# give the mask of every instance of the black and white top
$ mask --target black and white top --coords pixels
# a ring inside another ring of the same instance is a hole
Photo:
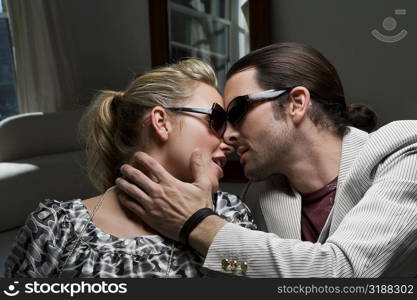
[[[54,200],[46,200],[40,203],[37,209],[29,215],[24,226],[20,230],[6,263],[5,277],[57,277],[60,269],[64,265],[62,277],[134,277],[138,278],[181,277],[199,277],[205,275],[202,270],[203,258],[191,249],[158,235],[144,235],[132,238],[118,238],[99,229],[90,219],[89,214],[81,199],[61,202]],[[219,191],[214,198],[215,211],[224,219],[247,228],[256,229],[249,209],[234,195]],[[76,248],[72,251],[86,223],[86,229],[82,235]]]

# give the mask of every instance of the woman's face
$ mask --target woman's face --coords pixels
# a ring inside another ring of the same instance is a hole
[[[232,151],[232,148],[222,142],[209,127],[209,115],[189,112],[170,112],[176,115],[174,122],[176,123],[168,140],[166,145],[167,153],[166,167],[174,176],[183,181],[189,182],[193,182],[190,160],[193,152],[196,148],[200,149],[204,157],[211,159],[208,167],[206,173],[212,183],[213,191],[218,189],[219,179],[223,176],[223,172],[221,168],[226,162],[226,154]],[[215,101],[224,108],[223,99],[216,89],[206,84],[198,82],[189,101],[180,107],[201,108],[210,109]]]

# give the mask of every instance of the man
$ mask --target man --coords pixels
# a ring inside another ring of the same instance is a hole
[[[417,276],[417,121],[393,122],[370,134],[348,125],[367,127],[375,125],[375,116],[364,106],[346,106],[342,85],[335,69],[319,52],[310,47],[293,43],[283,43],[269,46],[248,54],[236,63],[229,72],[224,94],[228,115],[228,126],[223,140],[235,148],[244,167],[245,174],[251,181],[247,188],[243,199],[252,210],[260,231],[252,231],[227,223],[216,216],[202,213],[201,207],[211,207],[210,192],[203,168],[208,162],[197,150],[193,156],[191,165],[195,176],[195,183],[184,183],[173,178],[154,160],[143,153],[137,153],[137,162],[146,173],[127,165],[122,166],[121,171],[126,179],[118,178],[117,187],[131,197],[122,197],[122,203],[152,227],[170,238],[188,243],[206,257],[204,266],[214,271],[251,277],[346,277]]]

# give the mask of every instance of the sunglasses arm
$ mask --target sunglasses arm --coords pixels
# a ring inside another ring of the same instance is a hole
[[[193,112],[197,113],[210,114],[212,113],[212,109],[194,108],[188,108],[170,107],[164,107],[167,109],[175,111]]]

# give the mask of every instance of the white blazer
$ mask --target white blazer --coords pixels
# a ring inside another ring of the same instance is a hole
[[[335,202],[317,243],[301,241],[301,198],[299,193],[292,189],[284,177],[275,175],[263,182],[249,183],[243,197],[244,202],[252,209],[259,231],[252,231],[233,224],[226,224],[218,233],[209,249],[204,265],[207,269],[225,273],[253,277],[417,277],[417,121],[398,121],[389,124],[370,134],[352,127],[343,139],[343,146]],[[229,268],[225,259],[237,262],[237,267]],[[247,267],[246,273],[240,266],[245,262]]]

